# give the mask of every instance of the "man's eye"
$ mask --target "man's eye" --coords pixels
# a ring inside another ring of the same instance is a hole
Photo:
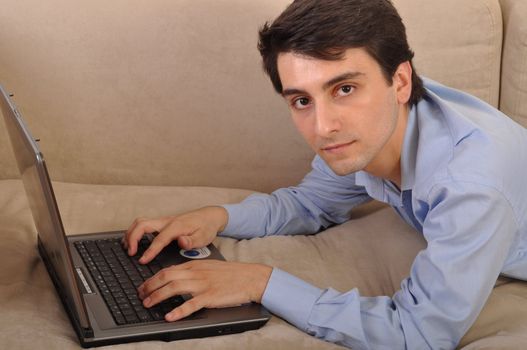
[[[336,94],[339,96],[346,96],[352,93],[354,89],[354,87],[350,85],[343,85],[338,88]]]
[[[310,104],[310,100],[309,99],[305,97],[300,97],[302,98],[295,99],[293,102],[293,106],[297,109],[304,109]]]

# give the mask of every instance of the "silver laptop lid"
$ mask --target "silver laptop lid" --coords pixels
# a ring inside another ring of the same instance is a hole
[[[52,187],[43,156],[16,108],[0,84],[0,106],[21,176],[39,238],[63,288],[69,307],[77,316],[81,328],[89,328],[89,322],[85,306],[76,281],[70,252]]]

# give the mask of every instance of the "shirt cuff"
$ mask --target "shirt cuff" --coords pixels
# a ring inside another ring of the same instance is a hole
[[[228,204],[221,206],[228,212],[228,220],[227,224],[224,229],[224,230],[218,233],[219,236],[225,236],[239,239],[243,239],[242,235],[239,234],[239,228],[244,225],[244,220],[242,219],[246,216],[240,214],[241,209],[239,204]]]
[[[308,331],[308,320],[315,304],[323,292],[323,290],[313,286],[302,280],[277,268],[274,268],[262,298],[262,305],[274,314],[286,320],[301,330]]]

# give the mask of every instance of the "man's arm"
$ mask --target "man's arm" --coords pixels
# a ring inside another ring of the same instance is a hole
[[[419,253],[414,262],[409,277],[402,282],[401,289],[392,297],[362,297],[356,289],[343,293],[330,289],[322,290],[278,269],[274,268],[261,302],[271,311],[312,335],[356,349],[453,349],[475,320],[485,303],[499,274],[518,228],[515,216],[507,200],[495,190],[472,184],[465,183],[457,186],[437,188],[431,193],[428,201],[429,211],[423,224],[425,236],[428,242],[427,249]]]
[[[355,174],[344,176],[336,176],[320,157],[316,156],[312,163],[312,170],[298,186],[280,189],[270,194],[258,194],[250,196],[239,204],[227,205],[223,206],[229,214],[229,220],[221,235],[240,239],[271,235],[302,234],[315,233],[332,225],[342,223],[349,219],[351,209],[371,199],[364,188],[355,184]]]
[[[135,255],[138,242],[145,233],[156,233],[154,240],[140,261],[145,264],[152,259],[167,245],[172,241],[177,240],[179,246],[185,249],[199,248],[211,243],[219,232],[223,235],[241,239],[276,234],[303,234],[314,233],[333,224],[341,223],[349,219],[349,213],[353,207],[371,200],[363,188],[355,185],[355,175],[336,176],[318,156],[312,162],[313,169],[303,180],[300,186],[280,189],[269,195],[260,194],[251,196],[241,203],[219,207],[206,207],[180,215],[153,219],[139,218],[135,220],[126,232],[123,242],[130,255]]]

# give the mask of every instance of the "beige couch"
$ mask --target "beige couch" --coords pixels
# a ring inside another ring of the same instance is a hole
[[[126,228],[136,216],[158,217],[210,204],[237,202],[254,191],[267,192],[277,188],[296,184],[308,170],[313,154],[296,133],[285,106],[262,72],[256,47],[257,29],[264,21],[274,18],[290,0],[120,0],[106,1],[26,0],[14,1],[0,0],[0,81],[12,94],[46,157],[67,232],[71,234]],[[419,73],[471,93],[506,112],[510,116],[527,127],[527,0],[396,0],[405,22]],[[392,295],[407,274],[415,254],[426,245],[422,238],[386,207],[373,203],[356,211],[351,221],[314,236],[276,237],[239,241],[219,237],[215,242],[227,259],[265,263],[284,269],[321,287],[331,286],[342,291],[358,287],[363,295]],[[3,123],[0,122],[0,325],[0,349],[76,349],[79,345],[36,249],[36,234]],[[460,344],[466,349],[527,349],[527,283],[500,279],[480,317]],[[148,342],[118,346],[123,349],[328,349],[339,347],[317,340],[274,316],[262,329],[241,334],[168,343]]]

